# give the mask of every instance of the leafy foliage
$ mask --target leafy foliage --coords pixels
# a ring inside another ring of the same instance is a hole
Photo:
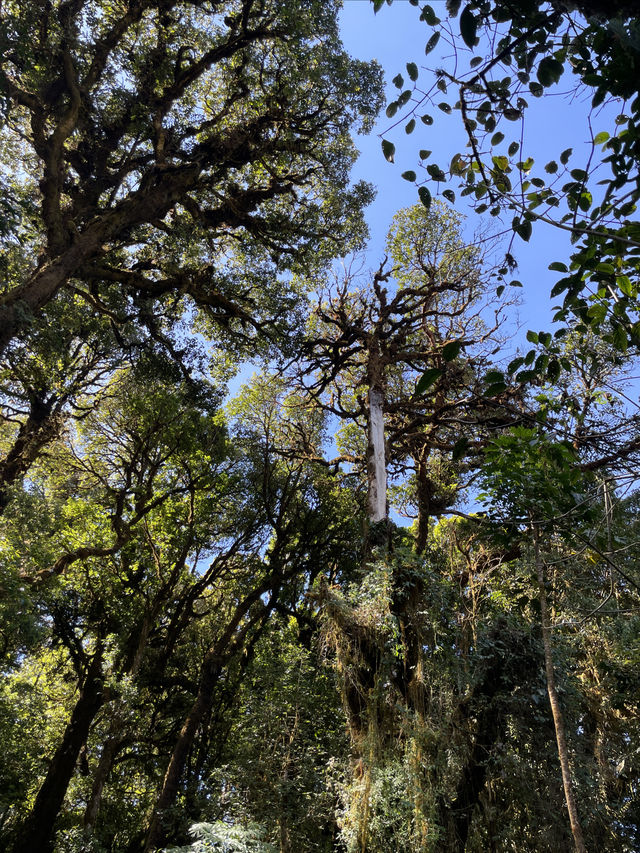
[[[638,316],[633,283],[638,276],[639,226],[634,216],[638,201],[637,129],[640,117],[637,70],[640,64],[640,24],[634,4],[579,2],[569,5],[557,2],[528,2],[512,6],[484,0],[447,3],[448,20],[441,20],[428,5],[419,16],[434,33],[427,37],[427,54],[443,32],[454,47],[454,55],[427,80],[410,77],[411,85],[386,110],[390,117],[405,107],[405,119],[433,106],[447,113],[458,112],[468,140],[467,150],[453,154],[449,164],[429,163],[419,177],[422,203],[430,205],[429,182],[451,182],[471,201],[476,212],[509,217],[514,235],[528,242],[536,222],[547,222],[569,232],[576,248],[568,265],[556,261],[549,268],[567,273],[554,286],[552,295],[565,297],[556,320],[575,315],[583,328],[602,332],[620,351],[638,343]],[[591,140],[584,157],[569,147],[541,168],[529,153],[523,125],[531,99],[545,98],[560,83],[589,94],[592,111],[584,130]],[[427,127],[435,121],[428,112],[421,116]],[[412,117],[405,129],[410,134],[418,126]],[[445,189],[443,194],[454,199],[453,190]],[[608,109],[601,115],[600,108],[604,102]],[[423,138],[431,131],[421,128]]]

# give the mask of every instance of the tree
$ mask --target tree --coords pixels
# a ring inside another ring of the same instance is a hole
[[[498,342],[498,330],[505,306],[504,302],[488,305],[489,268],[479,245],[467,244],[461,233],[461,217],[437,201],[428,213],[421,204],[396,213],[386,242],[390,257],[364,285],[349,271],[335,289],[321,298],[313,316],[302,381],[311,397],[346,424],[339,441],[345,452],[334,461],[366,466],[368,515],[372,526],[388,519],[388,482],[394,474],[417,509],[419,551],[425,549],[430,518],[441,515],[455,503],[457,490],[446,484],[445,468],[453,466],[457,476],[467,479],[473,466],[474,437],[481,443],[483,432],[518,417],[519,389],[508,389],[500,372],[491,371],[490,352]],[[366,458],[357,434],[360,427],[367,436]],[[412,475],[411,485],[406,489],[407,475]],[[442,482],[438,482],[437,469],[442,470]],[[459,435],[464,422],[467,435]]]
[[[22,168],[5,159],[2,178],[8,191],[4,223],[9,246],[4,260],[9,276],[2,298],[0,347],[4,349],[62,290],[70,288],[96,311],[104,311],[114,290],[122,307],[139,296],[161,302],[167,295],[188,296],[214,317],[255,327],[274,320],[260,311],[270,303],[256,300],[256,283],[247,267],[234,268],[233,257],[251,257],[254,266],[269,275],[334,255],[362,237],[360,212],[371,191],[363,185],[348,188],[348,171],[355,157],[348,131],[355,121],[367,125],[381,103],[378,69],[350,59],[339,48],[333,3],[276,3],[254,0],[233,4],[136,0],[115,6],[91,0],[47,4],[4,4],[0,83],[7,154],[17,156]],[[25,260],[10,263],[17,244]]]
[[[408,85],[400,73],[394,81],[402,92],[386,109],[396,125],[409,119],[406,130],[413,132],[419,115],[427,126],[434,124],[429,105],[446,113],[459,112],[467,138],[467,151],[454,152],[449,164],[422,164],[420,195],[428,206],[431,196],[426,184],[450,181],[472,202],[476,212],[511,216],[511,228],[516,236],[528,241],[537,220],[548,222],[569,232],[576,248],[569,263],[558,259],[550,268],[564,274],[552,290],[552,296],[564,295],[564,304],[555,319],[565,321],[572,312],[584,327],[600,333],[620,351],[638,343],[636,288],[640,250],[638,223],[634,217],[639,196],[637,182],[637,128],[640,122],[637,73],[640,62],[640,24],[633,3],[529,2],[516,5],[476,0],[447,3],[447,12],[458,21],[442,22],[428,4],[419,15],[432,31],[425,48],[429,54],[443,33],[454,46],[454,62],[442,65],[424,85],[416,62],[407,63]],[[541,170],[537,168],[521,129],[530,98],[542,98],[571,72],[574,87],[581,87],[591,96],[592,115],[585,129],[592,143],[583,162],[571,168],[572,147],[560,153]],[[615,101],[620,113],[607,130],[592,127],[602,122],[597,109],[605,102]],[[385,139],[382,150],[388,160],[393,158],[393,144]],[[455,191],[446,188],[444,195],[453,200]],[[404,176],[416,181],[415,171]],[[376,12],[384,4],[373,2]]]

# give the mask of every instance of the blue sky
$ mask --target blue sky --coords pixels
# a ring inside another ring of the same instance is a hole
[[[464,151],[465,141],[458,112],[447,115],[436,110],[435,123],[429,127],[419,123],[413,134],[407,137],[401,125],[389,132],[390,121],[383,113],[370,137],[360,137],[357,141],[361,156],[354,170],[354,178],[368,180],[378,188],[377,199],[367,212],[371,235],[369,254],[371,267],[376,266],[383,254],[385,236],[394,211],[417,202],[417,188],[400,177],[403,171],[410,169],[418,172],[418,149],[425,148],[433,151],[432,160],[447,165],[457,151]],[[425,56],[424,49],[430,30],[419,18],[420,11],[406,0],[395,0],[391,6],[384,6],[376,16],[369,0],[345,0],[341,18],[341,31],[345,47],[350,54],[362,59],[377,59],[384,69],[389,99],[397,97],[398,90],[389,82],[399,71],[405,73],[406,62],[416,62],[420,70],[420,82],[428,80],[434,67],[442,63],[447,49]],[[560,83],[540,100],[532,99],[526,118],[523,152],[525,158],[531,156],[540,166],[559,155],[564,148],[574,147],[573,166],[583,167],[587,156],[590,136],[587,123],[588,101]],[[523,282],[523,303],[518,311],[522,332],[514,337],[514,347],[523,341],[527,329],[551,328],[552,304],[549,293],[558,276],[547,269],[553,260],[567,260],[571,250],[567,234],[543,223],[537,223],[529,244],[517,238],[512,249],[520,266],[513,276]],[[395,164],[387,163],[381,153],[381,135],[389,137],[396,145]],[[446,17],[445,2],[432,1],[432,6],[441,17]],[[461,213],[471,213],[462,198],[455,206]],[[469,218],[471,229],[476,226],[478,217],[472,213]],[[487,224],[494,228],[501,224],[487,215]],[[608,128],[603,116],[602,127],[594,125],[594,132]],[[502,224],[509,224],[510,216]]]

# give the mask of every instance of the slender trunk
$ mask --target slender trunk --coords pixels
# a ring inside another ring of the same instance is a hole
[[[94,830],[101,803],[104,788],[112,767],[114,759],[124,739],[124,732],[126,721],[126,707],[120,699],[113,710],[109,736],[106,741],[95,773],[92,788],[83,819],[84,833],[85,837],[90,837]],[[154,610],[146,615],[141,627],[135,652],[129,666],[122,671],[121,675],[129,674],[132,681],[136,680],[142,661],[152,623],[162,602],[158,599]]]
[[[290,853],[290,843],[288,827],[288,799],[287,786],[289,782],[289,777],[288,760],[283,768],[282,783],[282,790],[280,806],[279,821],[279,853]]]
[[[368,399],[368,515],[370,524],[375,525],[385,521],[387,517],[387,480],[384,417],[384,367],[382,361],[378,336],[374,332],[367,341],[367,381],[369,389]]]
[[[430,507],[430,493],[427,466],[427,462],[429,454],[429,447],[427,446],[420,453],[417,463],[417,489],[418,517],[416,543],[416,550],[418,554],[422,554],[427,546],[429,531]]]
[[[368,505],[369,519],[372,524],[376,524],[385,520],[387,516],[386,501],[387,482],[385,449],[384,426],[383,397],[382,391],[376,387],[372,387],[369,391],[368,465]]]
[[[19,839],[13,849],[13,853],[48,853],[54,848],[54,826],[61,808],[81,750],[86,741],[91,724],[104,701],[102,673],[102,654],[100,648],[95,654],[90,664],[77,702],[73,710],[71,719],[65,730],[62,741],[52,759],[45,779],[36,797],[33,807],[22,828]]]
[[[541,623],[545,662],[545,667],[548,693],[556,735],[558,753],[561,769],[565,797],[576,853],[586,853],[586,848],[579,819],[568,755],[563,716],[556,689],[554,668],[553,664],[550,626],[544,574],[544,567],[540,552],[538,530],[534,527],[535,559],[540,598],[541,616]]]
[[[91,792],[83,820],[85,837],[89,837],[93,834],[101,803],[104,788],[112,767],[114,759],[124,740],[122,731],[111,735],[105,743],[94,777]],[[120,718],[116,721],[120,724],[120,728],[124,728],[124,721]]]
[[[274,582],[272,575],[239,603],[223,634],[204,657],[198,693],[180,732],[165,774],[161,790],[154,808],[143,853],[162,847],[165,840],[166,830],[164,823],[167,810],[174,804],[178,794],[180,781],[186,765],[189,752],[193,744],[198,728],[211,709],[214,698],[214,691],[222,671],[232,658],[246,647],[245,641],[250,629],[268,617],[276,603],[277,591],[273,592],[270,602],[262,608],[257,615],[249,617],[250,610]],[[246,616],[246,623],[238,631],[238,626]]]
[[[198,727],[213,703],[214,690],[222,668],[221,661],[216,649],[209,651],[204,661],[198,694],[186,718],[175,745],[163,782],[162,789],[155,805],[145,846],[144,853],[160,847],[164,842],[165,834],[164,817],[166,812],[174,803],[177,797],[180,780],[186,764],[189,751],[193,743]]]

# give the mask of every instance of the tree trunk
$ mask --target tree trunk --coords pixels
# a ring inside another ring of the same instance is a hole
[[[117,753],[124,741],[123,734],[114,734],[106,741],[95,773],[91,792],[83,820],[85,837],[90,837],[93,833],[101,803],[103,791]]]
[[[166,829],[164,822],[166,812],[175,802],[178,793],[180,780],[186,764],[189,751],[194,740],[198,727],[211,706],[214,690],[222,668],[216,648],[209,651],[204,661],[198,694],[186,718],[175,745],[153,813],[145,846],[144,853],[158,848],[164,843]]]
[[[535,559],[540,598],[542,635],[544,651],[546,676],[548,693],[556,735],[558,754],[561,767],[565,797],[576,853],[586,853],[586,848],[579,819],[568,755],[563,716],[556,689],[552,652],[550,626],[544,574],[544,567],[540,552],[538,530],[534,527]]]
[[[426,548],[428,542],[430,513],[430,493],[427,466],[427,462],[429,454],[429,446],[423,448],[418,459],[416,469],[418,514],[416,544],[416,552],[421,555]]]
[[[33,807],[20,832],[20,836],[13,848],[13,853],[50,853],[54,846],[54,826],[61,808],[81,750],[86,741],[91,724],[104,701],[102,673],[102,650],[98,649],[91,660],[78,701],[74,707],[70,721],[65,730],[62,741],[52,759],[45,779],[36,797]]]
[[[25,475],[43,447],[50,442],[58,435],[62,422],[61,414],[52,412],[52,402],[47,403],[35,399],[31,404],[29,415],[21,425],[14,442],[6,456],[0,463],[0,514],[4,511],[9,501],[9,487]]]
[[[387,477],[384,414],[384,365],[381,357],[379,335],[375,332],[367,337],[367,378],[368,390],[367,435],[368,439],[367,466],[368,487],[367,492],[367,507],[369,528],[364,551],[365,563],[372,547],[389,545],[389,534],[387,522]]]
[[[94,777],[92,788],[83,819],[84,833],[85,837],[90,837],[93,833],[100,807],[104,788],[112,767],[114,759],[125,739],[124,731],[126,723],[126,709],[121,698],[115,706],[111,719],[109,735],[105,743]],[[135,652],[129,666],[124,668],[120,673],[120,677],[128,674],[134,683],[137,678],[143,658],[152,624],[161,606],[162,598],[156,601],[153,611],[147,613],[140,628]]]
[[[385,520],[387,516],[386,502],[387,498],[387,481],[384,428],[383,394],[379,387],[371,387],[369,391],[368,466],[368,503],[369,519],[372,524],[376,524]]]
[[[223,634],[204,657],[198,693],[180,732],[165,774],[162,787],[154,808],[143,853],[147,853],[164,845],[166,834],[165,819],[167,811],[174,805],[178,794],[180,781],[199,726],[211,708],[214,697],[214,691],[222,670],[234,656],[246,647],[245,639],[251,628],[268,617],[276,603],[278,584],[271,575],[239,603]],[[249,617],[250,610],[271,587],[273,591],[270,601],[256,615]],[[238,631],[238,626],[246,616],[246,622]]]

